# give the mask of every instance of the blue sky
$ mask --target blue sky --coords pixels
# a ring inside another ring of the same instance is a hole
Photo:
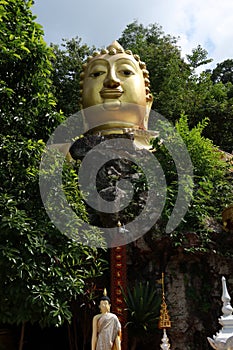
[[[35,4],[33,7],[33,12],[37,17],[37,22],[43,26],[45,34],[45,39],[48,44],[51,42],[59,44],[63,38],[69,39],[78,36],[82,38],[82,42],[99,47],[105,47],[114,40],[120,37],[122,32],[128,24],[136,20],[146,26],[152,23],[156,23],[162,26],[163,31],[174,36],[179,37],[178,43],[181,48],[183,56],[192,52],[190,51],[199,44],[209,52],[209,57],[214,59],[213,65],[229,58],[233,58],[233,0],[223,0],[219,1],[209,0],[143,0],[139,1],[131,0],[119,0],[115,1],[107,0],[82,0],[35,0]]]

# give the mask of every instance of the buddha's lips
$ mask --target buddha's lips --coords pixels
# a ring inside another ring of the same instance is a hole
[[[115,89],[102,89],[100,92],[101,97],[105,99],[112,99],[121,97],[122,93],[123,95],[123,90]]]

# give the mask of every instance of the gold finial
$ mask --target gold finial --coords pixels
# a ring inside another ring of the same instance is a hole
[[[119,227],[121,227],[122,226],[120,220],[118,220],[117,225]]]
[[[118,53],[124,53],[124,49],[123,48],[119,43],[118,41],[114,40],[107,48],[107,49],[109,52],[109,54],[112,50],[115,54]]]
[[[171,323],[169,315],[167,308],[167,305],[165,299],[165,295],[164,278],[164,273],[162,273],[162,301],[161,305],[159,321],[158,328],[163,329],[171,328]]]
[[[103,296],[107,296],[107,289],[105,288],[104,287]]]

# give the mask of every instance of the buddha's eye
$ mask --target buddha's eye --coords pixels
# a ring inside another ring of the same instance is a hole
[[[89,77],[90,76],[91,77],[96,78],[104,74],[106,72],[102,71],[95,71],[97,72],[90,73]]]
[[[134,75],[134,72],[128,69],[124,69],[120,71],[121,74],[125,76],[129,76]]]

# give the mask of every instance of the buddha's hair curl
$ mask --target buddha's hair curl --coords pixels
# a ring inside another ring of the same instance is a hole
[[[140,56],[136,54],[133,54],[131,50],[124,50],[124,48],[116,41],[113,42],[113,43],[106,48],[101,49],[101,51],[97,51],[93,52],[92,56],[89,56],[86,60],[86,61],[82,66],[82,71],[80,75],[80,93],[82,97],[82,94],[83,90],[82,90],[87,67],[92,60],[98,56],[106,55],[106,54],[110,55],[114,55],[124,53],[133,56],[134,59],[138,62],[139,66],[142,71],[144,79],[145,86],[146,98],[147,101],[151,101],[153,98],[150,90],[150,86],[149,73],[144,62],[140,60]]]

